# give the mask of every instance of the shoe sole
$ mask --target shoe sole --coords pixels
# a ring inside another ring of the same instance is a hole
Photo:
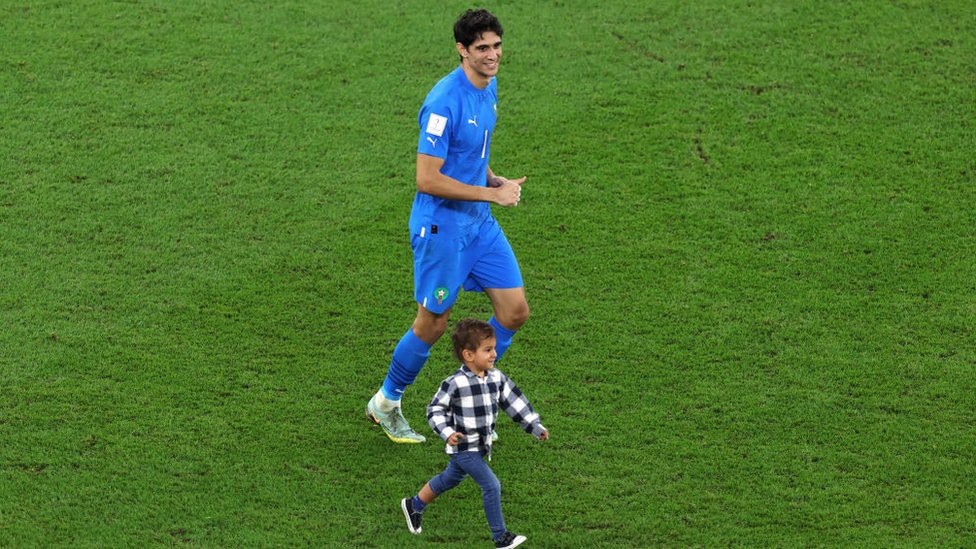
[[[523,543],[528,539],[524,536],[518,535],[513,541],[512,543],[500,549],[511,549],[517,547]]]
[[[410,519],[410,514],[407,508],[407,500],[403,499],[401,502],[401,507],[404,514],[409,531],[413,534],[418,535],[422,532],[422,527],[414,529],[414,528]]]
[[[396,437],[391,434],[385,429],[377,418],[373,416],[367,406],[366,413],[366,418],[377,425],[379,425],[384,434],[392,441],[399,444],[420,444],[426,441],[424,440],[417,440],[408,438]]]

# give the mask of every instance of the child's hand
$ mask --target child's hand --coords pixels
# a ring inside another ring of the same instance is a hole
[[[456,446],[464,436],[461,432],[455,432],[450,435],[447,440],[447,444],[451,446]]]
[[[549,430],[545,430],[540,434],[539,439],[541,441],[545,441],[549,439]]]

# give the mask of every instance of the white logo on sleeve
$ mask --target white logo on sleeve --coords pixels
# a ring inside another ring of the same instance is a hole
[[[431,143],[432,147],[436,147],[436,141],[438,141],[430,137],[425,138]]]
[[[432,113],[429,118],[426,129],[426,133],[434,135],[438,137],[442,136],[448,120],[446,117]]]

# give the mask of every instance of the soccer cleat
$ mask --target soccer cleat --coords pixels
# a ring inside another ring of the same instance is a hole
[[[495,541],[495,545],[496,549],[512,549],[522,544],[527,538],[521,535],[517,535],[507,530],[500,539]]]
[[[367,418],[380,425],[387,436],[395,443],[415,444],[425,442],[425,437],[411,429],[400,408],[398,407],[391,411],[385,413],[374,407],[372,397],[366,405],[366,414]]]
[[[493,430],[491,433],[491,436],[490,436],[492,443],[496,442],[499,438],[499,437],[496,431]]]
[[[419,534],[423,531],[421,527],[422,521],[422,513],[413,511],[413,505],[412,498],[405,498],[401,500],[401,507],[405,516],[408,528],[412,534]]]

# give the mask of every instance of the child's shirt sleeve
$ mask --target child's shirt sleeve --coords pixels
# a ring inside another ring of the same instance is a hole
[[[528,400],[517,386],[506,375],[502,374],[502,385],[499,398],[499,405],[506,414],[522,426],[524,430],[537,438],[546,430],[541,421],[541,417],[534,410]]]
[[[453,415],[451,411],[451,406],[452,394],[454,390],[453,378],[449,378],[443,382],[427,408],[427,415],[428,423],[437,435],[446,441],[455,432]]]

